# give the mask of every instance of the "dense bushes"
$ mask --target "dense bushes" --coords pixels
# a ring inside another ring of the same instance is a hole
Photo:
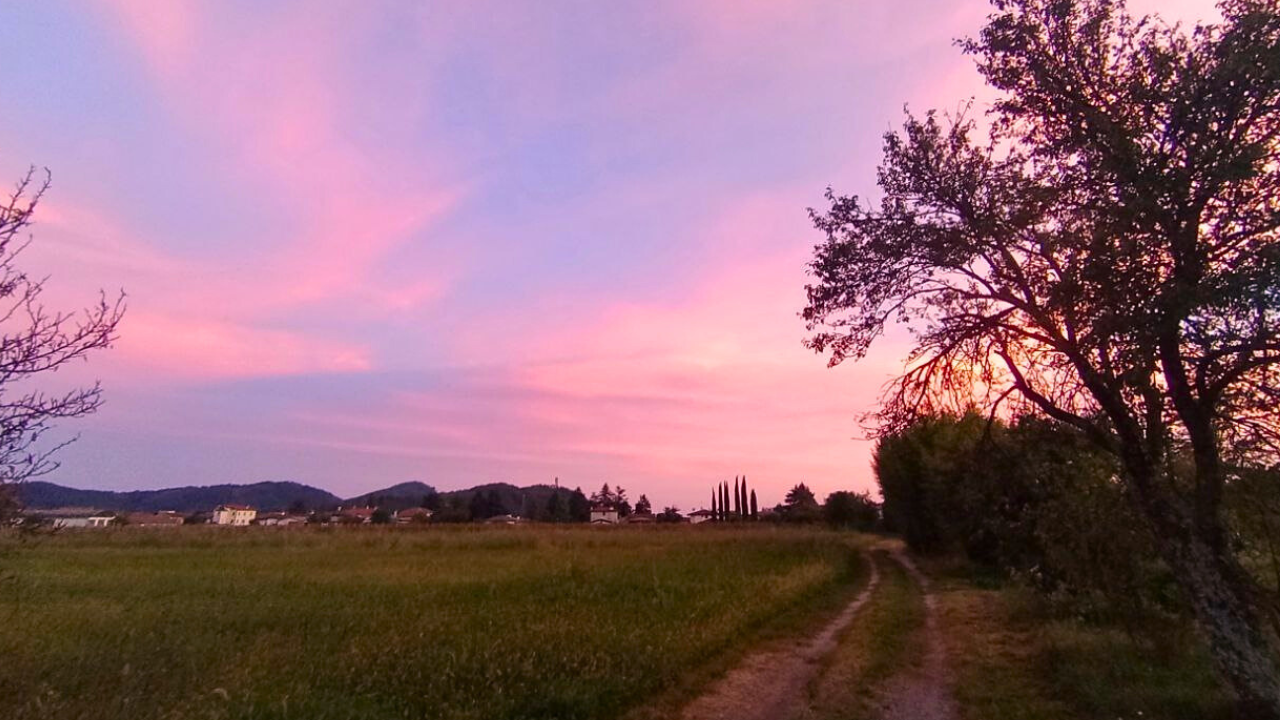
[[[866,492],[856,493],[848,491],[835,491],[828,496],[822,508],[823,516],[826,522],[834,527],[847,528],[865,532],[875,530],[879,524],[880,516],[880,506]]]
[[[900,433],[880,439],[873,461],[884,498],[885,525],[901,534],[912,549],[922,553],[961,551],[976,564],[1021,576],[1046,593],[1068,596],[1080,604],[1110,612],[1141,612],[1153,604],[1169,606],[1176,601],[1145,524],[1130,507],[1113,461],[1072,428],[1038,418],[1023,417],[1009,424],[973,414],[927,418]]]

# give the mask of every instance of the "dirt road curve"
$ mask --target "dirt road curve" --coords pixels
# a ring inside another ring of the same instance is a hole
[[[867,556],[866,561],[871,570],[868,584],[848,606],[816,635],[764,650],[750,656],[680,712],[680,720],[788,720],[802,714],[807,702],[807,689],[822,669],[821,661],[836,649],[841,635],[875,591],[880,579],[876,564]],[[918,666],[905,668],[876,690],[873,708],[878,720],[956,720],[957,711],[949,690],[946,656],[937,622],[936,604],[927,579],[901,549],[894,549],[892,558],[905,568],[922,590],[926,607],[925,636],[926,647],[923,662]]]
[[[685,707],[679,716],[683,720],[784,720],[793,714],[803,701],[808,683],[816,676],[820,668],[820,660],[836,648],[840,634],[852,622],[858,611],[868,600],[879,582],[878,570],[870,558],[864,560],[872,570],[867,585],[848,606],[816,635],[806,639],[798,639],[785,646],[771,648],[749,656],[701,696]]]
[[[925,630],[926,646],[924,661],[920,667],[907,669],[891,679],[883,689],[879,699],[877,717],[881,720],[955,720],[958,714],[949,690],[948,673],[945,650],[937,624],[936,598],[930,591],[929,580],[912,562],[900,548],[893,552],[895,560],[903,566],[919,585],[923,593],[926,610]]]

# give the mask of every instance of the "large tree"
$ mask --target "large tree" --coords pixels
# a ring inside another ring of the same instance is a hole
[[[1121,0],[994,0],[995,11],[979,37],[962,44],[999,96],[983,124],[962,111],[956,117],[908,116],[903,132],[886,135],[878,205],[828,192],[829,208],[812,216],[826,240],[816,248],[806,310],[811,347],[836,362],[861,357],[889,323],[906,323],[916,344],[903,374],[886,395],[879,420],[886,429],[900,428],[919,414],[978,405],[990,413],[1033,411],[1074,426],[1118,459],[1126,492],[1159,539],[1160,553],[1178,577],[1221,672],[1256,717],[1280,717],[1280,685],[1260,591],[1233,553],[1223,516],[1223,496],[1234,455],[1274,462],[1280,438],[1280,109],[1280,12],[1274,0],[1222,0],[1222,22],[1185,31],[1155,18],[1132,19]]]
[[[69,441],[49,442],[45,436],[56,420],[84,416],[98,409],[103,399],[100,384],[50,390],[51,376],[60,368],[84,359],[90,352],[111,346],[123,311],[123,298],[110,301],[101,293],[97,303],[76,313],[47,309],[42,300],[46,278],[30,276],[18,267],[19,256],[32,240],[28,234],[36,209],[50,185],[47,173],[39,180],[33,168],[18,182],[9,196],[0,203],[0,496],[10,496],[16,484],[56,469],[55,452]],[[7,503],[0,497],[0,509]]]

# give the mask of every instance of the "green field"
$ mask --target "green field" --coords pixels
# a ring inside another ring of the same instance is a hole
[[[195,528],[66,533],[7,554],[3,562],[14,577],[0,602],[0,718],[609,718],[695,690],[710,668],[721,666],[768,633],[795,630],[851,594],[860,569],[853,536],[817,530],[690,528],[506,528],[288,530]]]

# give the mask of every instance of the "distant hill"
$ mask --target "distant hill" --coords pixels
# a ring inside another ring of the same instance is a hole
[[[555,491],[554,486],[542,484],[520,487],[507,483],[490,483],[459,490],[439,491],[427,484],[419,482],[407,482],[344,500],[343,504],[349,506],[374,506],[396,511],[422,505],[429,495],[438,493],[441,504],[456,507],[468,507],[474,494],[481,493],[491,496],[496,495],[503,512],[529,517],[536,515],[547,506],[549,499]]]
[[[188,512],[207,510],[224,503],[246,504],[263,511],[286,510],[298,503],[309,510],[330,510],[340,506],[374,506],[396,511],[422,505],[428,496],[438,492],[432,485],[416,481],[406,482],[346,499],[340,498],[324,490],[295,482],[265,482],[243,485],[230,484],[198,487],[192,486],[154,490],[121,492],[72,488],[47,482],[33,481],[18,486],[18,496],[22,504],[29,509],[80,507],[119,511],[146,511],[169,510]],[[504,512],[535,518],[545,509],[556,488],[546,484],[533,485],[522,488],[508,483],[490,483],[470,488],[438,493],[441,502],[454,507],[467,507],[477,492],[496,497]]]
[[[208,510],[222,503],[247,504],[264,511],[285,510],[299,502],[308,509],[325,509],[335,507],[342,502],[340,498],[324,490],[294,482],[264,482],[242,485],[231,484],[208,486],[191,486],[153,490],[121,492],[77,489],[40,481],[32,481],[18,485],[18,496],[24,506],[31,509],[44,509],[75,506],[118,511],[147,511],[170,510],[185,512]]]
[[[410,481],[360,495],[342,501],[343,506],[354,506],[358,507],[371,506],[382,507],[389,510],[401,510],[407,508],[421,506],[426,497],[437,492],[433,486],[417,481]]]
[[[526,517],[536,516],[544,509],[555,490],[553,486],[544,484],[534,485],[521,488],[508,483],[490,483],[467,489],[441,493],[442,497],[453,499],[460,506],[467,506],[476,493],[496,494],[505,512]]]

